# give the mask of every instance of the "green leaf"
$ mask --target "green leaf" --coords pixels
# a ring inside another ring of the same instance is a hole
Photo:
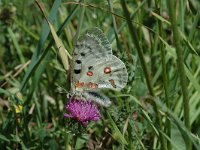
[[[0,135],[0,139],[7,142],[10,142],[10,140],[5,136],[1,134]]]

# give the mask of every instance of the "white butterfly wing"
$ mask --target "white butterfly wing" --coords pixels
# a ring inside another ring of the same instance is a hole
[[[96,28],[92,28],[92,29],[87,30],[78,40],[75,46],[74,47],[74,54],[73,59],[71,65],[71,76],[72,86],[78,82],[82,75],[83,65],[88,60],[85,58],[101,58],[106,56],[112,54],[112,51],[111,46],[108,40],[100,29]]]
[[[108,40],[101,30],[97,28],[93,28],[86,31],[78,40],[75,46],[73,59],[71,65],[71,70],[72,92],[75,93],[79,97],[83,97],[88,100],[92,100],[95,101],[101,105],[105,106],[109,106],[111,103],[108,97],[101,94],[95,92],[95,90],[100,89],[107,88],[115,90],[120,90],[126,86],[128,78],[127,70],[124,64],[120,59],[113,55],[112,56],[112,51],[111,46]]]

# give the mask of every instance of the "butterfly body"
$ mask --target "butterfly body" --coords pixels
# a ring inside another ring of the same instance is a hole
[[[71,91],[74,96],[79,97],[86,100],[91,100],[96,102],[104,106],[109,106],[111,103],[109,99],[105,96],[96,92],[100,89],[111,89],[119,91],[126,86],[127,82],[128,76],[126,68],[123,62],[118,58],[112,54],[111,46],[108,40],[101,30],[97,28],[93,28],[88,30],[78,39],[77,43],[74,47],[74,54],[73,59],[71,65]]]

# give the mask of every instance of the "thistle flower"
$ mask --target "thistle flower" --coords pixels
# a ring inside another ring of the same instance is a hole
[[[101,119],[101,116],[97,105],[91,101],[82,100],[80,99],[76,99],[73,97],[72,97],[69,102],[66,106],[66,109],[69,114],[65,113],[64,116],[66,118],[71,118],[77,121],[86,126],[87,125],[89,121],[97,121]]]

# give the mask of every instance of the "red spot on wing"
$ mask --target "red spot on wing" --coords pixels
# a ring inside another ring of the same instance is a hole
[[[86,84],[88,85],[87,86],[91,89],[97,89],[98,88],[98,84],[90,82]]]
[[[84,86],[84,82],[80,82],[78,81],[75,86],[75,87],[80,88]]]
[[[98,84],[93,83],[92,87],[90,88],[94,89],[97,89],[98,88]]]
[[[111,68],[109,67],[105,67],[104,69],[104,73],[107,74],[111,73]]]
[[[89,76],[93,76],[93,72],[92,71],[88,71],[87,74]]]
[[[84,82],[80,82],[78,81],[75,85],[76,89],[77,88],[87,87],[93,90],[98,88],[98,84],[90,82],[88,83]]]

